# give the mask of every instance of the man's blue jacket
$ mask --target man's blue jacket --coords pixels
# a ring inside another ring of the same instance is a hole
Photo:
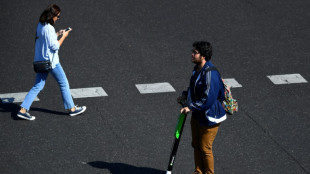
[[[192,115],[194,118],[199,120],[200,125],[205,126],[211,126],[219,123],[223,121],[227,118],[225,109],[223,108],[222,103],[225,97],[224,94],[224,87],[223,82],[220,75],[218,71],[213,70],[209,71],[205,71],[210,68],[215,66],[209,61],[207,61],[203,68],[199,71],[197,71],[197,66],[195,66],[191,79],[190,87],[188,89],[185,93],[187,96],[187,104],[190,109],[193,113]]]

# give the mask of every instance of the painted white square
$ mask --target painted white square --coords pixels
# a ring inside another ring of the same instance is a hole
[[[97,97],[108,96],[107,94],[102,87],[95,87],[91,88],[84,88],[70,89],[72,97],[75,98],[80,98]]]
[[[307,81],[299,74],[286,74],[284,75],[273,75],[267,76],[273,83],[278,85],[279,84],[284,84],[301,83],[307,83]]]
[[[2,103],[14,103],[23,102],[24,99],[28,92],[20,92],[18,93],[12,93],[0,94],[0,96]],[[35,101],[39,101],[39,98],[37,97],[33,100]]]
[[[138,89],[141,94],[154,93],[160,93],[171,92],[175,92],[175,90],[168,82],[165,82],[161,83],[145,84],[136,84],[137,89]]]
[[[222,79],[232,88],[242,87],[242,85],[237,82],[234,78],[229,78],[231,79]]]

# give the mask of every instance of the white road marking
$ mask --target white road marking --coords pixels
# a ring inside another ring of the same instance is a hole
[[[107,94],[102,87],[95,87],[91,88],[84,88],[70,89],[72,97],[75,98],[80,98],[97,97],[108,96]]]
[[[136,84],[137,89],[138,89],[141,94],[156,93],[175,92],[176,90],[172,87],[170,83],[166,82],[162,82],[164,83],[141,84]],[[91,88],[84,88],[70,89],[73,98],[78,98],[99,97],[108,96],[108,95],[104,90],[102,87],[95,87]],[[304,83],[305,83],[309,82],[303,78],[300,74],[286,74],[284,75],[271,75],[267,76],[275,85],[281,84]],[[4,103],[14,103],[23,102],[24,99],[28,92],[21,92],[17,93],[12,93],[0,94],[0,98],[3,104]],[[242,87],[242,85],[237,82],[234,78],[229,78],[231,79],[222,79],[230,86],[233,88]],[[38,97],[37,97],[33,100],[36,101],[40,101]]]
[[[242,85],[237,82],[234,78],[229,78],[231,79],[223,79],[227,84],[228,82],[228,85],[232,88],[242,87]]]
[[[277,85],[280,84],[284,84],[301,83],[307,83],[307,81],[299,74],[287,74],[285,75],[273,75],[267,76],[273,83]]]
[[[161,83],[145,84],[136,84],[137,89],[138,89],[141,94],[154,93],[158,93],[171,92],[175,92],[175,90],[168,82],[165,82]]]
[[[23,102],[24,99],[28,92],[20,92],[18,93],[12,93],[0,94],[0,96],[2,103],[14,103]],[[33,100],[35,101],[39,101],[39,98],[37,97]]]

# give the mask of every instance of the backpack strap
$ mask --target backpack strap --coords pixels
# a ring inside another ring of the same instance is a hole
[[[36,42],[36,41],[39,37],[38,38],[37,33],[36,31],[35,38],[35,44]]]
[[[208,71],[213,71],[213,70],[218,72],[220,76],[220,78],[224,88],[225,90],[225,85],[220,73],[216,67],[214,66],[212,67],[210,67],[205,69],[205,73],[210,72]]]
[[[212,67],[210,67],[205,69],[205,73],[210,72],[208,71],[213,71],[213,70],[218,72],[220,74],[217,68],[214,66]],[[221,76],[222,75],[220,75],[220,76]]]

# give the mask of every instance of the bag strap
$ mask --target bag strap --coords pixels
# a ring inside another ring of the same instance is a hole
[[[37,32],[36,30],[35,39],[35,44],[36,42],[39,37],[37,36]],[[50,62],[52,63],[54,56],[55,53],[53,53],[52,61],[51,59]]]
[[[36,41],[39,37],[38,38],[37,33],[36,31],[35,38],[35,44],[36,42]]]
[[[205,73],[209,72],[207,71],[212,71],[213,70],[218,72],[220,76],[220,79],[222,79],[221,75],[217,68],[214,66],[212,67],[208,67],[210,68],[205,69]],[[222,82],[224,89],[225,87],[225,85],[223,81]]]
[[[205,69],[205,73],[209,72],[210,71],[214,70],[218,72],[220,74],[217,68],[214,66],[212,67],[210,67]],[[222,75],[220,75],[220,76],[221,76]]]

